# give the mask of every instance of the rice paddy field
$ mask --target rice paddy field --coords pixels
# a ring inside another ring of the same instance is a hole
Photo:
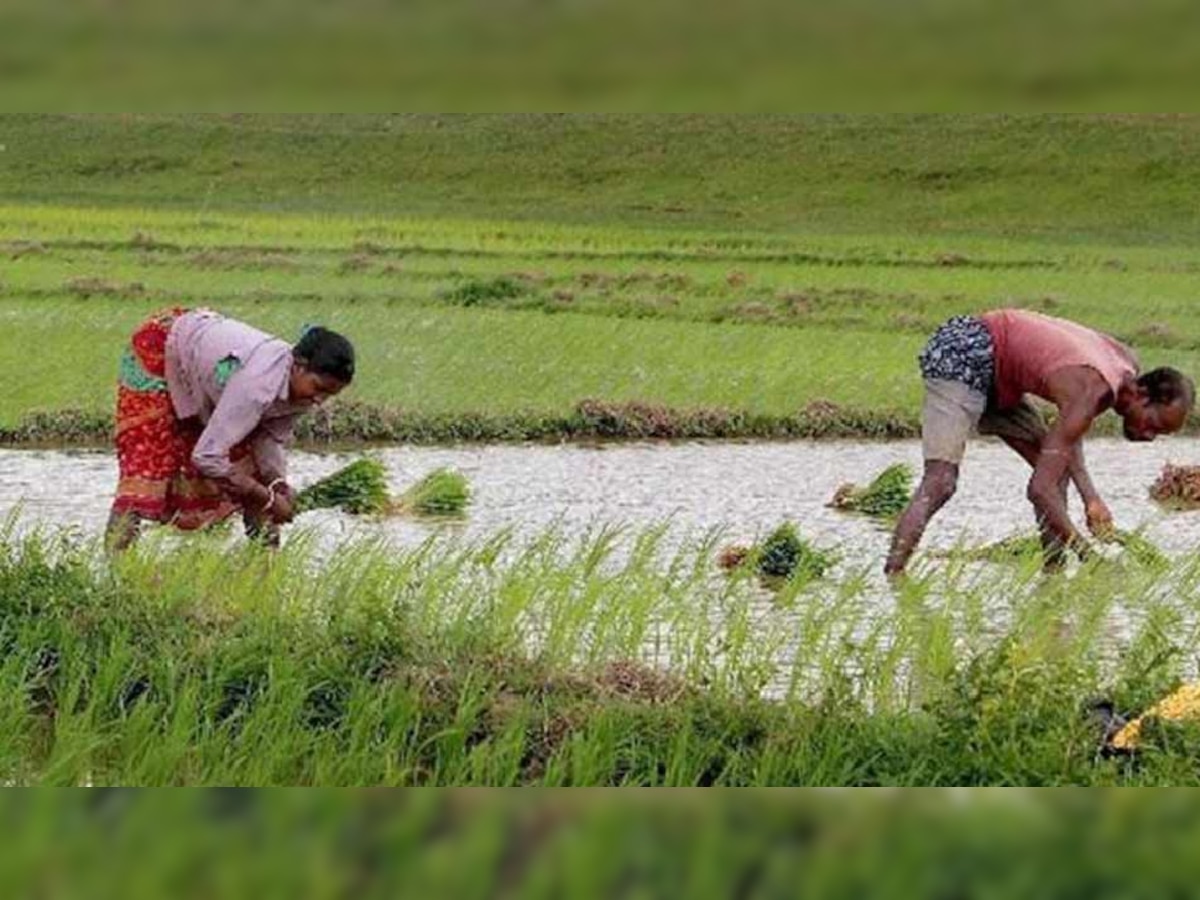
[[[308,427],[305,443],[832,437],[887,439],[915,435],[921,390],[914,359],[927,333],[951,315],[1011,304],[1073,318],[1128,340],[1146,362],[1200,371],[1200,328],[1193,314],[1200,264],[1193,196],[1200,170],[1200,119],[1184,116],[392,116],[0,116],[0,435],[7,444],[107,446],[120,348],[144,314],[165,306],[209,305],[286,337],[315,321],[346,333],[359,348],[359,375],[347,397]],[[441,530],[402,548],[358,537],[331,554],[300,529],[277,556],[223,537],[150,542],[115,561],[98,552],[94,535],[67,533],[48,521],[41,533],[9,530],[0,561],[0,776],[12,784],[479,785],[916,785],[1195,784],[1200,749],[1189,729],[1166,729],[1134,756],[1104,758],[1089,706],[1098,697],[1134,714],[1197,672],[1197,571],[1193,553],[1173,553],[1166,569],[1106,558],[1044,580],[1034,558],[997,566],[944,559],[901,588],[882,592],[866,566],[767,592],[747,573],[717,574],[713,541],[665,542],[658,528],[456,535]]]

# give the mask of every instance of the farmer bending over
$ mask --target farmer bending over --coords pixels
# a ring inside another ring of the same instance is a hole
[[[1112,528],[1112,515],[1091,482],[1083,459],[1082,440],[1095,418],[1110,408],[1122,417],[1125,438],[1143,442],[1180,430],[1194,402],[1193,382],[1174,369],[1164,367],[1139,375],[1139,364],[1133,352],[1115,339],[1069,321],[1022,310],[1001,309],[975,317],[953,317],[934,333],[918,359],[926,388],[921,422],[925,471],[920,485],[897,525],[885,569],[888,576],[902,574],[930,519],[954,494],[967,439],[972,429],[998,436],[1034,468],[1027,492],[1039,525],[1048,569],[1061,565],[1066,546],[1084,555],[1087,546],[1074,528],[1067,512],[1067,481],[1072,479],[1084,502],[1089,529],[1097,536]],[[1026,398],[1027,393],[1057,405],[1058,419],[1050,429]]]
[[[339,392],[354,379],[355,350],[344,337],[321,327],[309,328],[295,346],[212,311],[175,309],[153,316],[136,330],[121,360],[116,425],[119,482],[108,525],[108,541],[113,549],[123,549],[137,539],[141,520],[169,523],[183,530],[202,528],[241,510],[247,534],[278,544],[280,526],[294,516],[292,493],[286,481],[286,446],[291,440],[294,419]]]

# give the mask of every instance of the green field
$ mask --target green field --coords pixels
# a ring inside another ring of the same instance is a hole
[[[151,309],[208,304],[290,338],[315,321],[346,332],[360,348],[360,376],[346,398],[305,432],[310,439],[404,440],[913,435],[921,393],[914,358],[927,332],[951,314],[1013,304],[1075,318],[1131,341],[1148,365],[1166,362],[1200,373],[1200,325],[1192,314],[1200,267],[1193,189],[1200,180],[1198,116],[646,117],[642,116],[5,116],[0,130],[0,440],[104,442],[123,342]],[[1098,696],[1133,714],[1194,675],[1200,568],[1186,555],[1163,567],[1103,559],[1045,580],[1033,556],[1005,566],[929,557],[891,594],[858,569],[766,593],[748,572],[717,573],[718,537],[669,548],[663,530],[431,539],[418,547],[347,546],[331,555],[316,535],[292,532],[278,556],[219,536],[143,545],[114,559],[69,536],[2,536],[0,559],[0,781],[41,785],[1196,785],[1200,744],[1194,728],[1151,727],[1136,758],[1100,759],[1098,731],[1082,711]]]
[[[951,314],[1016,304],[1078,319],[1131,341],[1146,362],[1200,370],[1200,329],[1190,316],[1200,259],[1193,245],[1200,228],[1189,198],[1200,171],[1197,117],[783,116],[7,117],[0,121],[0,309],[6,326],[0,334],[0,425],[12,426],[33,409],[108,411],[121,343],[143,314],[163,305],[210,304],[288,337],[313,320],[347,331],[363,357],[353,399],[412,416],[510,418],[509,436],[526,436],[528,416],[567,417],[583,399],[653,404],[672,410],[719,409],[786,420],[816,401],[855,410],[869,433],[888,421],[912,432],[921,390],[913,359],[927,332]]]
[[[9,649],[0,666],[0,777],[17,784],[260,785],[915,785],[1196,784],[1199,744],[1193,728],[1148,728],[1137,758],[1100,759],[1100,734],[1085,713],[1089,701],[1103,696],[1127,713],[1143,710],[1187,675],[1196,638],[1195,598],[1200,572],[1193,563],[1164,570],[1100,562],[1067,579],[1039,582],[1037,556],[986,574],[948,566],[910,583],[888,608],[856,572],[832,582],[791,582],[766,604],[751,573],[714,579],[714,541],[698,541],[672,551],[654,530],[628,535],[634,551],[624,555],[616,532],[597,532],[576,541],[552,531],[523,546],[502,535],[471,542],[432,541],[410,550],[348,549],[324,561],[318,574],[304,540],[292,540],[280,556],[201,540],[174,550],[146,545],[99,570],[93,549],[58,539],[9,540],[0,557],[0,625]],[[1114,620],[1129,622],[1129,634],[1116,645],[1111,630]]]

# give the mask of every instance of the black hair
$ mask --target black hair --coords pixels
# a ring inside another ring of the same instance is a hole
[[[355,351],[350,341],[340,334],[320,326],[311,326],[306,329],[293,349],[294,356],[305,365],[308,370],[317,374],[332,377],[345,384],[349,384],[353,380],[355,369]]]
[[[1149,402],[1156,405],[1168,406],[1179,403],[1187,410],[1193,409],[1195,399],[1195,389],[1192,380],[1174,368],[1161,367],[1142,374],[1137,380],[1138,386],[1145,390]]]

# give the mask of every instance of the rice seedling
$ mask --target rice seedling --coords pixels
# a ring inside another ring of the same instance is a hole
[[[952,558],[973,561],[997,563],[1006,563],[1022,561],[1041,554],[1043,550],[1040,536],[1035,533],[1010,536],[982,546],[957,548],[944,551],[935,551],[934,555],[941,558]]]
[[[470,280],[447,292],[447,299],[459,305],[470,307],[495,302],[500,302],[517,298],[526,293],[527,289],[515,280],[507,276],[500,276],[489,280]]]
[[[397,498],[390,497],[385,467],[379,460],[369,457],[357,460],[304,488],[297,494],[296,505],[297,513],[318,509],[338,509],[351,514],[403,514],[433,516],[452,516],[464,514],[470,499],[469,483],[461,473],[447,469],[437,469],[423,477]]]
[[[1136,564],[1142,566],[1160,569],[1166,569],[1170,564],[1169,558],[1152,542],[1137,532],[1116,530],[1102,538],[1105,542],[1115,544],[1121,547],[1125,556]]]

